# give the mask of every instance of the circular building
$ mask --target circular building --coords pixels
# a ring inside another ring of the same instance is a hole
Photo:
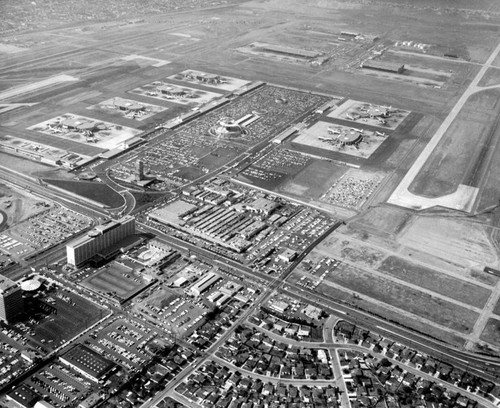
[[[187,91],[183,88],[171,85],[162,85],[157,87],[157,90],[163,95],[168,96],[166,97],[179,98],[186,97],[187,95]]]
[[[345,145],[349,146],[351,145],[355,145],[361,142],[362,140],[362,134],[358,132],[347,132],[338,136],[337,140],[338,140],[341,145]]]
[[[248,133],[248,131],[244,128],[237,122],[232,119],[228,118],[223,118],[218,121],[217,125],[210,129],[211,134],[221,138],[230,138],[239,137]]]
[[[41,283],[39,280],[35,279],[29,279],[29,280],[22,281],[20,285],[22,290],[26,292],[33,292],[39,289],[41,285]]]

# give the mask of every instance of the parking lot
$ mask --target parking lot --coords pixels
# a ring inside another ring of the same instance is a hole
[[[90,389],[92,385],[90,381],[74,371],[67,368],[57,363],[52,363],[31,376],[24,384],[31,388],[40,395],[46,396],[55,407],[62,407],[71,406],[77,400],[81,399]]]
[[[105,327],[101,326],[90,333],[87,346],[101,355],[125,368],[126,370],[131,371],[140,367],[151,358],[146,351],[146,344],[158,336],[158,332],[154,331],[136,320],[126,319],[119,319]]]
[[[0,236],[0,246],[8,252],[19,256],[29,253],[31,249],[39,250],[47,248],[68,238],[91,225],[91,219],[85,216],[64,208],[54,208],[31,217],[25,221],[12,227],[9,232]]]

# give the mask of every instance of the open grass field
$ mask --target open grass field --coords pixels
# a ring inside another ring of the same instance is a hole
[[[475,212],[480,213],[498,205],[499,190],[498,183],[500,179],[500,128],[497,123],[495,123],[491,141],[487,149],[484,150],[484,155],[481,159],[476,173],[473,182],[479,186],[479,192],[475,204]]]
[[[496,129],[496,119],[500,111],[500,89],[491,89],[473,94],[464,105],[459,114],[452,123],[410,186],[410,191],[415,194],[430,197],[439,197],[455,192],[460,184],[477,187],[479,180],[477,176],[480,172],[486,153]]]
[[[477,85],[486,87],[490,86],[499,85],[500,83],[500,69],[498,68],[490,67],[486,72],[482,79],[481,79]]]
[[[480,337],[480,339],[489,343],[497,347],[500,347],[500,320],[496,319],[490,318],[487,323]]]
[[[79,181],[66,180],[44,179],[44,182],[55,187],[68,191],[69,193],[77,195],[111,208],[117,208],[124,204],[124,200],[122,196],[106,184],[97,182]]]
[[[479,308],[483,308],[491,293],[491,291],[483,287],[475,285],[425,267],[394,256],[390,256],[383,261],[381,265],[377,268],[379,271],[407,282],[459,301],[466,303]]]
[[[479,314],[459,306],[431,296],[427,294],[391,281],[387,279],[376,277],[368,273],[344,264],[342,264],[332,273],[328,274],[325,280],[342,286],[348,290],[363,295],[401,310],[429,320],[437,324],[457,331],[463,333],[470,333]]]
[[[118,263],[112,263],[105,267],[95,274],[85,279],[82,283],[83,286],[105,293],[111,292],[115,294],[120,298],[125,299],[140,291],[148,285],[148,282],[144,281],[142,277],[134,272],[132,269]]]

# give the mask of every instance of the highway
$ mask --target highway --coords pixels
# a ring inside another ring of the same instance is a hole
[[[171,395],[173,389],[190,373],[214,355],[215,350],[231,336],[238,325],[243,323],[254,311],[268,300],[278,288],[287,295],[307,303],[315,304],[331,313],[342,317],[351,322],[383,336],[414,348],[470,372],[493,381],[498,381],[498,373],[500,373],[500,359],[492,357],[478,355],[463,351],[431,338],[358,309],[339,300],[328,298],[317,293],[300,288],[288,283],[287,279],[307,254],[338,226],[337,224],[315,240],[287,269],[280,277],[276,278],[257,272],[235,261],[213,253],[209,250],[167,235],[148,225],[138,222],[138,229],[158,236],[182,252],[189,251],[203,259],[220,264],[224,270],[235,271],[237,275],[245,276],[262,284],[263,290],[257,301],[244,312],[231,328],[220,337],[195,364],[184,369],[168,387],[143,407],[152,407],[167,395]],[[0,167],[0,178],[40,196],[54,201],[67,208],[88,216],[96,223],[103,218],[109,217],[110,213],[106,210],[86,203],[76,202],[74,197],[45,187],[36,180]],[[27,266],[38,268],[64,258],[64,245],[60,244],[35,257],[33,261],[26,262]],[[123,207],[129,212],[135,204],[135,198],[128,192],[125,196],[127,205]]]
[[[261,282],[276,287],[283,282],[285,286],[280,290],[289,296],[300,300],[306,303],[314,303],[321,308],[326,308],[331,313],[343,317],[348,321],[358,325],[371,331],[419,350],[458,367],[492,381],[498,381],[498,376],[500,372],[500,358],[476,354],[456,348],[450,345],[384,319],[359,309],[340,300],[327,297],[310,290],[297,287],[286,281],[298,264],[322,239],[319,239],[303,253],[281,277],[279,281],[265,274],[254,271],[250,268],[194,245],[169,236],[163,236],[164,240],[175,247],[190,251],[203,259],[212,260],[216,257],[216,262],[242,274],[253,280],[257,279]],[[157,234],[161,232],[149,226],[141,225],[144,229]]]

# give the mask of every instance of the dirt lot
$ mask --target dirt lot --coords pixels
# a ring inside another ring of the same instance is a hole
[[[480,337],[480,339],[498,347],[500,347],[500,320],[491,318],[488,321],[484,330]]]
[[[382,260],[386,257],[386,254],[378,250],[351,241],[344,237],[334,234],[332,234],[317,247],[316,251],[323,253],[326,257],[327,253],[331,257],[338,259],[345,259],[354,263],[367,267],[377,267]]]
[[[370,208],[365,212],[353,221],[349,223],[355,229],[361,229],[366,228],[376,234],[380,233],[385,234],[395,235],[399,233],[413,216],[412,212],[403,208],[397,207],[382,205]]]
[[[14,225],[34,215],[47,210],[43,203],[51,203],[47,200],[43,200],[40,198],[26,192],[18,190],[4,184],[0,184],[0,210],[7,214],[7,224],[10,226]]]
[[[384,260],[378,268],[378,270],[394,277],[430,290],[456,300],[481,308],[483,307],[491,294],[491,290],[475,285],[469,283],[420,265],[412,263],[397,257],[391,256]]]
[[[447,260],[460,264],[463,266],[474,267],[481,269],[486,265],[498,265],[498,257],[494,248],[491,243],[483,226],[469,221],[442,217],[419,217],[411,223],[407,225],[398,238],[398,242],[404,245],[435,256]]]
[[[499,316],[500,316],[500,300],[499,300],[496,305],[493,312],[494,313]]]
[[[442,326],[464,333],[470,333],[479,314],[442,300],[434,298],[429,295],[390,281],[390,280],[379,278],[353,267],[341,264],[334,272],[328,275],[327,280],[343,286],[348,290],[364,295],[402,310],[424,318],[434,322]]]
[[[454,345],[460,346],[464,344],[464,339],[457,335],[443,329],[430,325],[427,321],[423,321],[418,318],[406,314],[398,313],[397,310],[388,305],[384,306],[380,303],[374,303],[369,300],[355,296],[353,292],[326,284],[322,284],[315,289],[315,293],[323,294],[329,298],[333,298],[355,306],[374,315],[379,316],[402,325],[413,329]],[[301,276],[300,274],[296,273],[289,278],[289,282],[298,282]]]

